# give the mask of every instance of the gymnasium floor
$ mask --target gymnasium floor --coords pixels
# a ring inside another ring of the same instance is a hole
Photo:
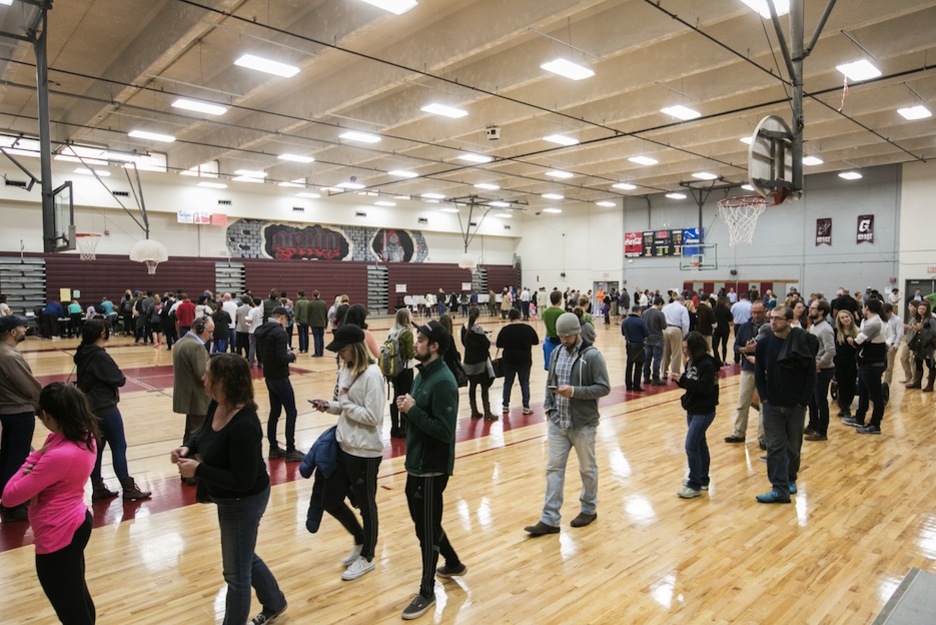
[[[685,419],[674,384],[640,395],[624,392],[624,348],[618,325],[598,326],[597,344],[607,359],[613,392],[603,400],[597,447],[600,468],[599,519],[587,528],[571,529],[580,486],[574,454],[570,458],[561,534],[530,539],[521,528],[538,520],[544,490],[545,426],[540,404],[543,392],[542,352],[535,349],[532,388],[534,415],[520,415],[519,389],[515,384],[511,415],[494,423],[470,420],[463,390],[455,472],[447,490],[443,526],[469,570],[463,578],[436,582],[436,610],[418,620],[423,623],[822,623],[871,623],[911,567],[936,572],[936,425],[933,394],[906,392],[896,383],[879,437],[860,436],[834,418],[828,443],[804,442],[798,494],[793,505],[761,505],[753,497],[769,488],[754,434],[756,413],[752,413],[747,445],[724,444],[733,422],[738,380],[734,368],[723,369],[721,404],[708,438],[712,456],[711,489],[700,498],[684,501],[675,496],[685,472]],[[86,553],[89,583],[101,624],[221,623],[224,594],[215,508],[193,503],[193,489],[182,486],[168,458],[181,433],[183,416],[171,413],[171,353],[117,337],[108,348],[129,379],[120,404],[127,431],[130,474],[155,493],[152,500],[123,506],[119,499],[94,505],[95,529]],[[279,624],[394,624],[419,584],[419,550],[405,504],[402,442],[389,439],[389,414],[384,432],[388,445],[380,471],[378,501],[381,522],[376,570],[353,582],[342,582],[340,563],[353,541],[333,519],[326,517],[317,535],[308,534],[303,524],[312,483],[299,477],[296,465],[273,460],[269,469],[274,483],[257,550],[277,576],[290,604]],[[4,572],[0,622],[44,624],[56,621],[35,577],[30,532],[26,523],[0,526],[0,569]],[[334,360],[302,357],[291,375],[300,411],[296,436],[305,450],[334,419],[306,409],[306,399],[329,396],[334,380]],[[29,340],[21,345],[36,375],[44,382],[68,377],[75,342]],[[262,418],[268,409],[263,381],[255,380]],[[390,320],[375,320],[371,328],[382,339]],[[491,388],[494,408],[500,405],[501,380]],[[104,476],[116,487],[107,455]],[[37,424],[35,443],[39,445],[47,433]],[[481,318],[495,332],[502,322]]]

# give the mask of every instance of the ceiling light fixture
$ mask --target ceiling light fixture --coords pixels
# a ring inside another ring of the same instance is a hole
[[[338,186],[343,189],[355,190],[364,189],[366,185],[360,183],[348,181],[346,182],[341,182]]]
[[[267,172],[260,170],[254,170],[240,169],[233,172],[233,173],[238,176],[257,178],[263,179],[267,176]]]
[[[176,139],[174,136],[137,129],[128,132],[128,136],[135,138],[144,139],[168,143],[174,142]]]
[[[542,198],[552,200],[563,200],[564,196],[560,194],[552,193],[546,193],[541,195]]]
[[[286,161],[296,162],[303,163],[310,163],[315,162],[315,157],[286,153],[282,154],[278,155],[278,159]]]
[[[503,218],[508,219],[513,217],[510,213],[499,213],[497,214],[492,215],[497,218]]]
[[[605,207],[614,207],[618,204],[612,201],[604,200],[602,201],[598,201],[594,203],[598,206]]]
[[[558,208],[550,207],[546,208],[544,208],[542,212],[554,214],[558,214],[562,212],[562,210]]]
[[[568,179],[574,177],[575,174],[567,171],[550,169],[545,172],[545,175],[556,178],[563,179]]]
[[[629,161],[634,163],[647,166],[659,164],[657,160],[649,157],[643,156],[628,157]]]
[[[755,11],[764,19],[771,19],[771,14],[767,2],[771,0],[741,0],[741,2]],[[790,0],[772,0],[777,15],[779,17],[790,13]]]
[[[867,60],[863,59],[855,62],[845,64],[837,65],[836,69],[846,76],[849,79],[855,81],[862,81],[881,76],[882,72]]]
[[[461,109],[437,103],[431,103],[431,104],[421,107],[420,111],[456,119],[464,117],[468,115],[468,112]]]
[[[246,68],[282,77],[289,78],[299,73],[300,69],[297,67],[274,61],[250,54],[245,54],[233,62],[236,65]]]
[[[176,108],[218,116],[226,113],[228,109],[226,107],[215,104],[183,98],[180,98],[172,102],[171,106]]]
[[[494,191],[495,190],[499,190],[500,188],[498,185],[490,183],[478,183],[472,186],[476,187],[475,188]]]
[[[419,3],[415,0],[363,0],[363,2],[395,14],[396,15],[400,15],[414,8]]]
[[[544,140],[550,142],[561,145],[566,146],[576,145],[576,144],[580,143],[578,139],[557,134],[553,134],[542,137]]]
[[[460,212],[458,208],[454,207],[446,207],[440,209],[441,212],[452,213],[456,213]]]
[[[666,193],[665,197],[678,200],[686,199],[687,197],[685,194],[677,192]]]
[[[845,171],[847,172],[842,172],[838,174],[839,177],[848,180],[854,180],[861,179],[863,176],[859,172],[853,171]]]
[[[205,188],[218,189],[226,189],[227,185],[222,183],[210,182],[205,181],[203,182],[199,182],[196,186]]]
[[[636,185],[629,183],[616,183],[612,185],[611,184],[612,188],[624,190],[633,190],[638,189]]]
[[[682,120],[692,120],[701,117],[701,113],[682,105],[674,105],[676,106],[665,107],[659,110],[663,113],[675,118]]]
[[[927,118],[932,116],[932,114],[924,105],[916,105],[916,106],[901,108],[896,111],[907,120],[917,120]]]
[[[407,170],[392,170],[388,172],[388,175],[409,179],[418,177],[420,175],[416,172]]]
[[[321,195],[317,193],[311,192],[301,192],[296,194],[296,198],[297,197],[309,199],[317,199],[321,197]]]
[[[811,156],[805,156],[802,161],[803,165],[808,166],[813,166],[820,165],[824,163],[823,159],[815,156],[809,155]]]
[[[492,202],[488,202],[489,206],[501,208],[505,208],[510,207],[510,203],[509,202],[499,201],[490,201]]]
[[[86,168],[75,168],[74,173],[85,175],[93,175],[97,174],[97,176],[102,177],[108,177],[111,175],[110,172],[103,170],[93,170]]]
[[[288,188],[305,188],[305,184],[291,181],[278,182],[278,186]]]
[[[696,172],[691,175],[697,179],[706,181],[717,180],[720,176],[707,172]]]
[[[381,200],[374,203],[378,206],[389,207],[395,207],[397,204],[394,202]]]
[[[437,193],[433,193],[423,193],[420,197],[427,199],[432,199],[438,200],[446,198],[444,194]]]
[[[366,143],[377,143],[381,141],[381,137],[371,133],[349,130],[339,135],[339,137],[350,141],[354,141]]]
[[[558,58],[540,65],[542,69],[546,70],[558,75],[575,80],[580,80],[594,76],[594,71],[563,58]]]
[[[232,181],[244,182],[257,183],[263,183],[265,179],[252,176],[241,175],[239,176],[232,177]]]
[[[494,160],[491,156],[474,153],[463,153],[456,158],[467,162],[480,163],[488,163]]]

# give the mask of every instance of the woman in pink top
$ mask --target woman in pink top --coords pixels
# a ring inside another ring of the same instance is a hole
[[[29,455],[21,469],[9,480],[2,494],[3,502],[16,506],[29,500],[28,516],[35,538],[37,576],[61,623],[79,625],[94,624],[96,617],[95,607],[86,584],[84,552],[91,533],[92,517],[84,502],[85,488],[96,459],[96,446],[100,435],[97,422],[83,393],[71,385],[55,382],[44,387],[39,396],[38,418],[50,432],[43,446]]]

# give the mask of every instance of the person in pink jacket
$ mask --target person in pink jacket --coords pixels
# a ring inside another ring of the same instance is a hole
[[[84,502],[85,489],[96,460],[96,449],[100,434],[97,422],[83,393],[71,385],[55,382],[43,388],[39,395],[38,418],[50,432],[43,446],[29,455],[22,467],[8,482],[2,494],[3,502],[13,506],[29,501],[28,515],[35,539],[37,577],[61,623],[79,625],[94,624],[96,619],[95,607],[86,584],[84,550],[89,540],[92,526],[92,517]]]

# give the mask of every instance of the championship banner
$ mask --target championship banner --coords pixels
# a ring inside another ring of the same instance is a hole
[[[832,239],[832,218],[820,218],[816,220],[816,230],[815,245],[818,246],[822,244],[831,245]]]
[[[874,215],[859,215],[857,219],[857,243],[867,242],[872,243],[874,242]]]

